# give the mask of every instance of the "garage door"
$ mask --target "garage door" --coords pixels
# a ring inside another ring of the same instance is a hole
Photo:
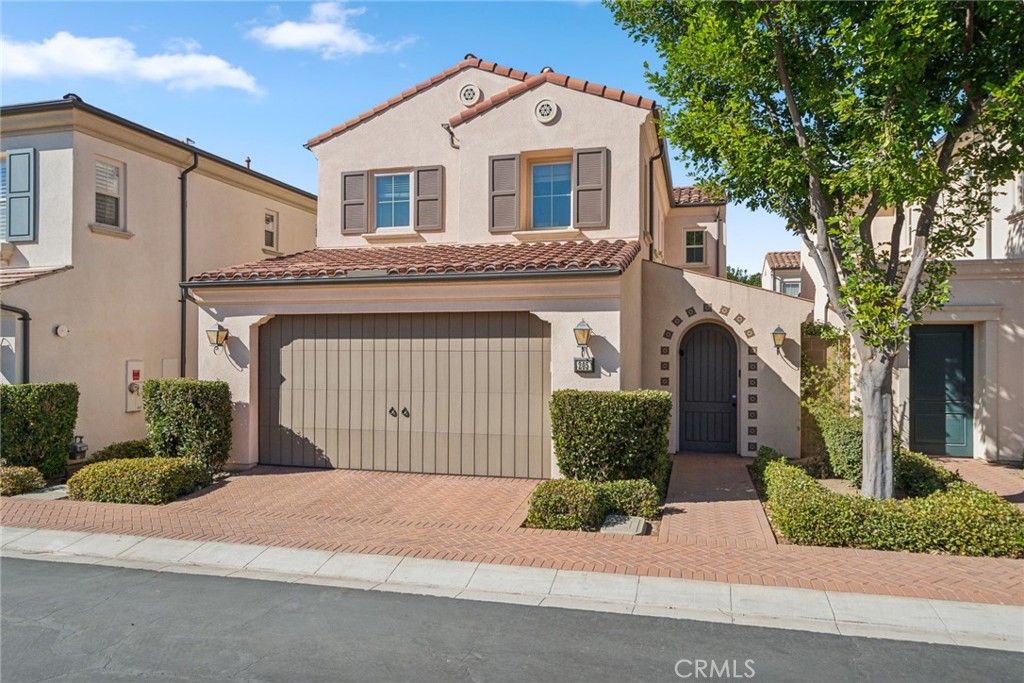
[[[260,462],[264,464],[370,470],[542,478],[550,475],[550,431],[547,407],[550,391],[550,326],[527,312],[453,313],[277,316],[260,330]]]

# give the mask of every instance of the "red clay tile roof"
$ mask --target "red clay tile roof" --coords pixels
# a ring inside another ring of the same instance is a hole
[[[801,265],[801,255],[799,251],[780,251],[778,252],[768,252],[766,255],[766,260],[770,268],[774,270],[783,269],[798,269]]]
[[[356,281],[358,277],[394,275],[421,275],[584,271],[594,269],[609,269],[623,272],[641,250],[638,241],[581,240],[568,242],[479,244],[425,244],[406,246],[323,248],[201,273],[191,278],[190,282],[236,281],[240,282],[267,280],[289,281],[349,277]]]
[[[64,266],[62,267],[38,268],[4,268],[0,269],[0,289],[5,289],[49,275],[70,270],[72,266]]]
[[[503,66],[474,57],[468,57],[457,64],[434,76],[404,91],[398,95],[375,107],[323,133],[312,138],[305,144],[308,148],[316,145],[378,115],[411,97],[435,85],[440,82],[469,68],[474,68],[508,77],[515,80],[522,81],[528,78],[528,73]]]
[[[676,206],[709,204],[724,204],[725,200],[724,196],[709,193],[700,188],[692,186],[685,186],[681,187],[674,187],[672,193],[673,201]]]
[[[507,101],[544,83],[551,83],[577,91],[603,97],[607,99],[654,111],[656,105],[653,100],[595,83],[553,72],[546,72],[531,76],[505,90],[450,118],[449,123],[453,128]]]

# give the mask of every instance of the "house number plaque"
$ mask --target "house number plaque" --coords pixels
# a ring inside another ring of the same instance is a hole
[[[574,358],[574,368],[576,373],[592,373],[595,371],[594,358]]]

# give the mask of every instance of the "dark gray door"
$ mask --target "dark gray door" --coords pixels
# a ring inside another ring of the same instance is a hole
[[[703,323],[686,332],[680,348],[679,405],[680,414],[679,427],[680,451],[688,451],[737,453],[736,429],[737,361],[735,340],[729,332],[718,325]]]
[[[264,464],[410,472],[541,478],[550,476],[550,325],[527,312],[494,312],[490,313],[448,313],[278,316],[261,327],[259,356],[260,400],[260,462]]]
[[[911,327],[910,342],[910,448],[931,455],[973,456],[973,325],[920,325]]]

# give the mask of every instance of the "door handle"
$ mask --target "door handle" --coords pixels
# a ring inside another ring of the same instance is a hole
[[[731,396],[732,402],[732,406],[735,407],[737,406],[737,397],[735,394]]]
[[[393,417],[397,417],[399,415],[394,407],[390,407],[388,411],[389,415]]]
[[[407,407],[403,407],[401,413],[403,417],[409,418],[410,416],[410,412]]]

